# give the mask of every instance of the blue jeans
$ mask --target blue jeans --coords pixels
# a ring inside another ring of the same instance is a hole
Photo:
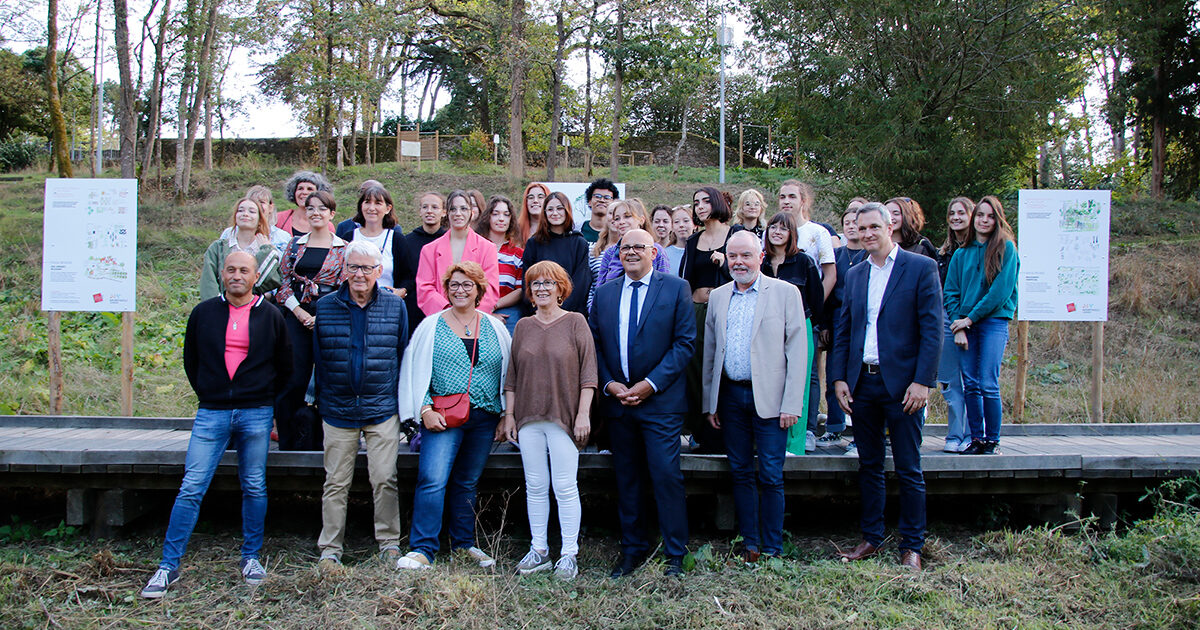
[[[1002,407],[999,384],[1000,369],[1008,337],[1009,320],[1000,318],[986,318],[973,324],[967,332],[968,348],[961,352],[960,362],[968,424],[973,439],[999,440],[1002,415]]]
[[[502,319],[511,337],[513,335],[517,321],[521,318],[523,309],[520,304],[509,307],[496,309],[493,313],[495,316],[504,315],[507,317]]]
[[[184,477],[172,510],[165,537],[160,568],[177,569],[197,521],[200,506],[231,437],[238,452],[238,473],[243,496],[242,505],[243,539],[241,554],[242,558],[257,558],[262,547],[267,500],[266,491],[266,463],[273,417],[273,406],[226,410],[198,409],[193,426],[186,457]]]
[[[475,545],[475,510],[476,488],[491,450],[500,416],[472,407],[467,424],[435,433],[421,427],[421,446],[413,505],[413,517],[409,540],[410,549],[423,553],[431,563],[438,549],[444,511],[449,511],[448,530],[452,549],[468,548]]]
[[[778,418],[761,418],[756,413],[752,387],[725,380],[721,383],[718,405],[718,415],[724,436],[725,447],[732,473],[734,506],[740,535],[748,549],[769,554],[780,554],[782,550],[782,532],[785,508],[783,474],[788,432],[780,427]],[[756,474],[754,459],[757,443],[758,469]]]
[[[947,406],[947,442],[969,440],[971,436],[967,427],[963,382],[960,367],[960,350],[954,342],[953,336],[949,328],[950,322],[948,314],[945,319],[944,337],[937,374],[939,389]]]
[[[884,514],[886,491],[884,471],[885,449],[885,429],[891,442],[895,470],[900,486],[899,492],[900,512],[899,521],[900,549],[920,552],[923,546],[926,526],[925,486],[920,459],[921,430],[923,422],[920,413],[905,414],[900,400],[890,397],[881,375],[862,372],[853,393],[852,414],[854,420],[855,440],[859,454],[859,483],[862,503],[861,526],[864,540],[876,546],[881,545],[884,539]]]

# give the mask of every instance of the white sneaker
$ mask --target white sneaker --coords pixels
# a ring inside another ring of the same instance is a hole
[[[531,548],[517,566],[517,572],[522,575],[526,575],[551,569],[552,565],[548,552],[543,554]]]
[[[565,581],[573,580],[578,574],[578,570],[576,556],[572,555],[562,555],[555,566],[554,574],[555,578]]]
[[[859,454],[856,444],[857,443],[851,442],[844,454],[845,456],[858,458]]]
[[[398,560],[396,566],[396,570],[425,570],[433,568],[430,562],[422,552],[412,551],[407,554]]]
[[[963,447],[961,441],[951,439],[947,438],[944,445],[943,452],[952,453],[957,453],[961,451]]]
[[[257,585],[262,583],[267,577],[267,573],[265,569],[257,558],[244,558],[241,563],[241,574],[246,584],[251,585]]]
[[[179,574],[178,570],[171,570],[160,568],[159,567],[150,579],[145,587],[140,592],[141,597],[149,599],[157,599],[163,597],[171,585],[179,580]]]
[[[806,436],[805,453],[811,453],[816,451],[817,445],[816,443],[817,439],[813,431],[807,431]]]
[[[495,566],[495,560],[482,550],[475,546],[473,546],[466,549],[465,553],[473,559],[476,560],[481,568],[489,568]]]

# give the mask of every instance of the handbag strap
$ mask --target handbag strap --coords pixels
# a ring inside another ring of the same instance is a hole
[[[476,335],[475,342],[473,346],[472,355],[470,360],[470,364],[467,388],[466,393],[469,406],[470,394],[470,390],[473,374],[473,369],[477,358],[481,335],[480,325],[480,317],[477,310],[476,317]]]

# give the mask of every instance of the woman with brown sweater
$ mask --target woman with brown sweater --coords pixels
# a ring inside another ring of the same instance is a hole
[[[581,314],[564,310],[560,305],[573,289],[570,277],[562,267],[553,261],[541,261],[525,271],[525,289],[536,308],[535,315],[520,320],[516,327],[505,388],[506,412],[500,431],[510,440],[516,440],[520,447],[527,488],[527,506],[532,538],[530,550],[517,566],[521,575],[550,570],[551,562],[547,533],[549,514],[549,489],[553,488],[558,509],[562,543],[560,557],[554,568],[557,579],[570,580],[578,574],[577,561],[581,508],[577,482],[578,446],[586,444],[591,428],[589,412],[597,381],[597,368],[594,343],[587,321]]]

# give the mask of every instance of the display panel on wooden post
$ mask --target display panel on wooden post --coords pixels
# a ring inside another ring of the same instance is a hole
[[[49,312],[51,412],[62,412],[61,311],[122,312],[121,410],[123,414],[132,416],[133,314],[136,310],[137,223],[137,179],[47,179],[45,185],[42,281],[42,310]]]

